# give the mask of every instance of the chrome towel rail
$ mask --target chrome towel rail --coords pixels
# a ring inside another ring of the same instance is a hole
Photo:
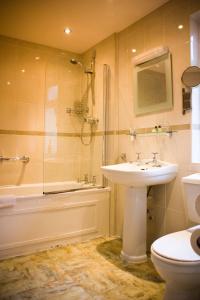
[[[0,156],[0,162],[7,161],[22,161],[24,163],[28,163],[30,160],[30,158],[26,156],[22,156],[20,158],[19,156],[15,157],[6,157]]]

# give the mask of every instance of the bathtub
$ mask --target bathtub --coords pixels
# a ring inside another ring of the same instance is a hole
[[[59,183],[46,184],[45,189],[46,192],[54,190],[60,191],[69,190],[66,192],[51,194],[43,194],[43,184],[33,184],[17,186],[6,186],[0,188],[1,199],[5,195],[11,194],[14,200],[11,206],[0,207],[0,259],[36,252],[60,245],[65,245],[71,243],[85,241],[97,237],[109,235],[109,218],[110,196],[110,188],[95,187],[89,186],[75,182],[57,182]]]

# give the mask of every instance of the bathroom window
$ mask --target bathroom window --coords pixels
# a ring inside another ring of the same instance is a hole
[[[200,84],[199,86],[192,88],[192,163],[200,163]],[[190,23],[191,34],[190,39],[190,53],[191,65],[195,65],[200,67],[200,11],[191,16]]]

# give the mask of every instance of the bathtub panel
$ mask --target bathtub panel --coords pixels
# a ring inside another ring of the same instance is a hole
[[[97,189],[91,190],[38,197],[34,197],[29,199],[23,198],[18,198],[15,206],[10,208],[0,209],[0,238],[0,259],[7,257],[19,255],[45,249],[57,245],[86,240],[100,236],[105,236],[109,235],[109,189]]]

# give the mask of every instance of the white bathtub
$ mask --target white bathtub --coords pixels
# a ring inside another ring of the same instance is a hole
[[[0,196],[10,194],[15,195],[16,202],[9,207],[0,208],[0,259],[35,252],[59,245],[82,241],[102,236],[109,236],[109,214],[110,188],[100,188],[84,189],[87,187],[73,182],[62,183],[56,183],[46,186],[45,190],[62,190],[68,188],[69,190],[82,187],[82,189],[75,191],[56,194],[43,195],[43,184],[33,184],[18,186],[8,186],[0,188]]]

